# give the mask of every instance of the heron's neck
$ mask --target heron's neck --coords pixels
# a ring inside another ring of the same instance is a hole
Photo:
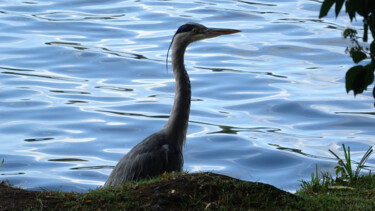
[[[175,95],[174,102],[170,116],[165,128],[169,133],[172,137],[169,139],[182,148],[183,144],[185,143],[189,117],[190,110],[191,94],[191,89],[190,80],[185,68],[184,63],[184,55],[187,45],[179,44],[176,39],[172,49],[172,64],[175,80]]]

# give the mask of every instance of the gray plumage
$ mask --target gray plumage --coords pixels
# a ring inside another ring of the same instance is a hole
[[[200,24],[189,22],[179,27],[173,38],[171,43],[172,47],[172,64],[175,80],[175,95],[174,102],[170,116],[164,128],[148,137],[138,144],[119,161],[108,178],[104,186],[117,186],[124,182],[157,176],[165,172],[182,171],[183,165],[183,156],[182,149],[186,139],[186,135],[189,117],[191,96],[191,89],[189,77],[185,69],[184,62],[184,56],[186,48],[191,43],[200,40],[226,34],[230,34],[240,32],[239,30],[227,29],[208,28]]]

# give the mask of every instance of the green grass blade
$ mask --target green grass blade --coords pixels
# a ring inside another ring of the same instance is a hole
[[[350,179],[353,179],[353,172],[351,162],[350,152],[350,148],[349,145],[347,150],[346,152],[345,146],[346,145],[342,144],[344,150],[346,162],[346,170],[348,174]]]
[[[346,172],[349,177],[349,179],[353,179],[353,172],[351,162],[350,152],[350,148],[349,146],[347,150],[344,144],[342,144],[343,149],[344,153],[344,155],[346,163],[343,163],[342,165],[344,168]]]
[[[316,163],[316,175],[314,183],[317,185],[319,185],[320,180],[319,175],[318,169],[318,165]]]
[[[338,160],[341,160],[341,158],[331,150],[329,149],[328,151],[332,153]]]
[[[359,174],[361,170],[364,166],[370,156],[373,151],[372,146],[366,151],[366,152],[359,163],[355,172],[355,178],[358,178]]]

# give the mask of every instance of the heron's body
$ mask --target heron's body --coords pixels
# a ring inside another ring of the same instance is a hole
[[[209,29],[202,25],[194,23],[186,23],[179,28],[174,36],[171,45],[173,42],[172,53],[172,64],[175,80],[175,95],[174,104],[169,119],[163,129],[149,136],[137,145],[119,161],[106,181],[105,186],[116,186],[124,182],[160,175],[164,172],[178,171],[182,171],[183,163],[183,156],[182,149],[185,142],[190,110],[191,94],[191,89],[189,77],[185,69],[184,62],[184,54],[186,49],[189,44],[195,41],[207,38],[215,37],[224,34],[230,34],[239,32],[238,30],[226,29]]]

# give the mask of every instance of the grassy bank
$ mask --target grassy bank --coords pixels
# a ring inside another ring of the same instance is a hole
[[[107,188],[92,190],[88,193],[72,193],[41,191],[29,191],[11,187],[4,184],[0,185],[0,210],[44,209],[49,210],[67,209],[74,210],[115,210],[124,209],[132,210],[136,209],[175,210],[246,210],[250,209],[269,210],[321,210],[364,210],[375,209],[375,176],[363,176],[350,183],[342,181],[321,184],[305,183],[302,189],[293,194],[278,189],[268,184],[242,181],[229,177],[212,173],[201,173],[195,174],[177,173],[161,176],[155,179],[137,182],[127,183],[117,188]]]

